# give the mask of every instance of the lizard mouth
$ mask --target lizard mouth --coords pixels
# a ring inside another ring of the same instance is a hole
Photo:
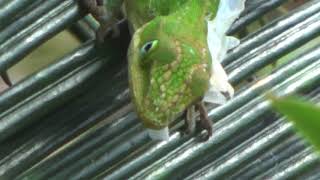
[[[139,58],[139,54],[138,47],[140,43],[140,40],[139,35],[141,34],[141,30],[137,30],[134,34],[130,43],[130,44],[127,56],[128,58],[128,65],[129,79],[129,83],[132,100],[135,105],[137,111],[140,116],[142,112],[140,108],[142,104],[142,102],[143,96],[142,91],[144,84],[143,78],[144,80],[143,73],[142,75],[143,70],[140,65]]]

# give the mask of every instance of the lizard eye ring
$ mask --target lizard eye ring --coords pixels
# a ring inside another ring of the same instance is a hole
[[[150,41],[144,44],[141,49],[141,54],[144,55],[145,55],[153,51],[158,46],[158,42],[160,41],[157,40],[152,40],[154,41]]]
[[[152,47],[152,43],[150,42],[146,44],[143,48],[145,52],[148,52],[151,48]]]

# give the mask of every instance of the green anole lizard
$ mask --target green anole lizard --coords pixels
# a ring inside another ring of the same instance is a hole
[[[205,95],[207,99],[218,98],[225,98],[209,95],[208,92],[221,92],[220,96],[228,93],[231,97],[234,91],[228,82],[226,74],[218,61],[211,58],[221,58],[221,53],[215,53],[209,51],[210,45],[208,45],[209,41],[216,41],[216,36],[226,31],[226,29],[216,28],[220,22],[214,22],[218,8],[222,9],[227,7],[221,7],[224,2],[219,5],[219,0],[107,0],[107,8],[105,9],[103,5],[103,0],[82,0],[81,2],[101,25],[97,33],[97,37],[98,41],[102,41],[105,35],[106,29],[112,26],[121,6],[123,7],[125,15],[129,20],[133,34],[132,40],[128,51],[129,71],[129,81],[132,98],[137,112],[145,127],[149,129],[150,136],[155,139],[168,139],[168,124],[182,113],[186,111],[186,122],[188,131],[192,131],[193,125],[191,115],[193,104],[200,113],[200,124],[208,133],[206,138],[210,137],[212,133],[212,126],[207,114],[204,104],[202,100]],[[224,47],[235,39],[220,39],[216,46]],[[244,0],[233,3],[244,7]],[[215,32],[209,36],[208,27],[210,26]],[[219,73],[224,77],[219,79]]]

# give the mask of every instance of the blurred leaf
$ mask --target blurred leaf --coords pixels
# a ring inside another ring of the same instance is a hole
[[[309,102],[304,101],[300,99],[291,97],[281,98],[279,98],[271,97],[272,102],[272,106],[282,113],[288,117],[288,119],[292,121],[297,129],[301,132],[304,137],[310,142],[320,151],[320,107],[316,106],[316,105]]]

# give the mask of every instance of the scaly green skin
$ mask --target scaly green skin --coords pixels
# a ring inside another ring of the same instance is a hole
[[[206,18],[210,12],[215,14],[219,1],[197,0],[180,0],[175,1],[169,0],[149,0],[131,1],[129,0],[125,2],[128,19],[133,23],[133,27],[135,31],[128,53],[129,63],[130,84],[133,100],[136,105],[136,109],[144,124],[149,128],[158,129],[165,127],[191,104],[201,99],[207,90],[209,83],[211,67],[211,61],[209,52],[207,46],[207,25]],[[157,41],[155,47],[147,52],[143,50],[147,43]],[[171,8],[164,8],[159,4],[169,4],[166,6]],[[139,19],[140,15],[143,18]]]
[[[219,0],[123,0],[126,16],[131,24],[131,28],[134,33],[128,53],[129,65],[129,76],[132,98],[137,111],[145,126],[154,129],[161,129],[165,127],[181,113],[191,105],[201,100],[208,88],[211,69],[211,60],[207,45],[207,22],[206,18],[215,16],[219,2]],[[107,10],[119,9],[122,0],[107,0]],[[95,17],[101,17],[100,14],[96,13],[92,10]]]

